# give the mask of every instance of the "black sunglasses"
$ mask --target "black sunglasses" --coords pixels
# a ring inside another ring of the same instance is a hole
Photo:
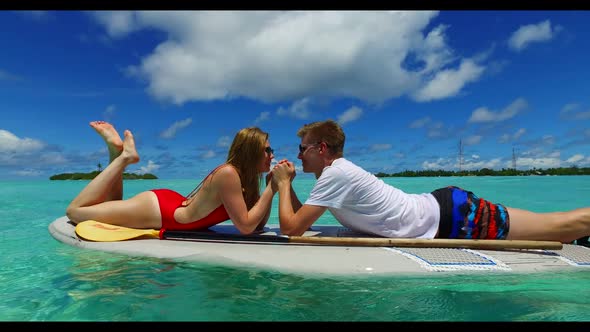
[[[269,146],[270,147],[266,147],[264,151],[269,154],[269,155],[274,153],[274,150]]]
[[[319,142],[303,145],[299,144],[299,153],[302,154],[310,147],[316,145],[323,143],[321,141]]]

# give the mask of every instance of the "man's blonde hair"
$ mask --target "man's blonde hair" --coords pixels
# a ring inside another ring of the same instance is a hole
[[[301,138],[308,135],[310,142],[325,142],[330,152],[337,157],[343,157],[343,149],[345,141],[345,135],[340,125],[333,120],[329,119],[329,120],[310,123],[303,126],[297,131],[297,136]]]

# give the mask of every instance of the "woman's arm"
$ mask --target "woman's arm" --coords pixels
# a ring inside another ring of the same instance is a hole
[[[256,231],[262,231],[267,223],[270,216],[270,214],[272,206],[272,198],[271,201],[271,207],[270,205],[265,215],[261,221],[256,228]],[[272,190],[270,185],[269,184],[265,190],[271,189]],[[274,197],[274,192],[273,195]]]
[[[266,223],[265,217],[268,217],[271,206],[274,193],[271,186],[267,186],[259,199],[253,207],[248,211],[242,192],[242,185],[237,171],[232,167],[227,167],[219,170],[219,196],[231,220],[238,230],[243,234],[249,234],[253,232],[261,222]]]

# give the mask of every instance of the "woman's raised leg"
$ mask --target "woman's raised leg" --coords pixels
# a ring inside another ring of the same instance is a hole
[[[94,121],[89,124],[104,140],[107,146],[109,154],[109,164],[122,153],[123,147],[123,142],[115,128],[110,123],[103,121]],[[116,200],[121,200],[123,196],[123,174],[121,173],[118,179],[114,181],[110,191],[105,197],[105,201]]]
[[[117,157],[99,174],[88,184],[70,204],[67,209],[66,213],[71,221],[78,222],[82,220],[91,219],[86,216],[79,216],[80,208],[91,206],[104,202],[110,193],[113,185],[120,180],[120,176],[128,165],[139,162],[139,156],[136,151],[133,136],[129,130],[126,130],[122,153]]]

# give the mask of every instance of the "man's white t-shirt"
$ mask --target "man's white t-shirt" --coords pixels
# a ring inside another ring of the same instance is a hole
[[[344,158],[337,158],[331,165],[324,168],[322,173],[304,204],[328,207],[330,211],[341,224],[355,231],[393,238],[434,238],[438,229],[440,217],[439,204],[431,193],[417,194],[408,194],[392,186],[385,183],[380,179]]]

